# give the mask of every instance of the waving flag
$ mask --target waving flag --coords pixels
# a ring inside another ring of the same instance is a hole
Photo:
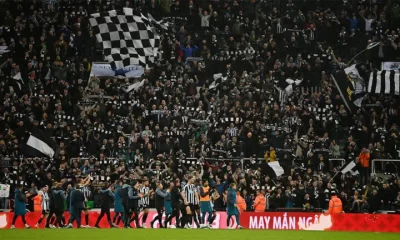
[[[123,8],[123,12],[118,12],[114,10],[103,13],[92,14],[89,21],[99,43],[101,43],[104,51],[105,58],[111,65],[113,69],[120,69],[127,66],[138,65],[145,67],[154,62],[157,55],[160,43],[160,38],[156,33],[151,25],[152,20],[150,20],[142,14],[137,12],[130,8]]]

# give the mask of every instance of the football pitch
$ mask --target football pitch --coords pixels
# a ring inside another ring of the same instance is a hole
[[[76,240],[80,239],[89,240],[130,240],[134,239],[149,240],[155,239],[164,240],[207,240],[212,239],[240,240],[247,239],[252,240],[261,239],[292,240],[296,239],[301,240],[330,240],[351,239],[374,240],[384,239],[387,240],[399,240],[400,233],[377,233],[355,232],[328,232],[306,231],[284,231],[262,230],[212,230],[190,229],[186,230],[180,229],[26,229],[9,229],[7,230],[0,230],[0,240]]]

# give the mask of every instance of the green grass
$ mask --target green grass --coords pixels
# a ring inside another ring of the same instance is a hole
[[[352,239],[373,240],[399,240],[400,233],[376,233],[354,232],[328,232],[306,231],[285,231],[263,230],[209,230],[191,229],[187,230],[179,229],[42,229],[38,230],[34,229],[9,229],[7,230],[0,230],[0,240],[78,240],[130,240],[134,239],[147,240],[209,240],[217,240],[221,239],[234,240],[255,240],[259,239],[278,240],[334,240]]]

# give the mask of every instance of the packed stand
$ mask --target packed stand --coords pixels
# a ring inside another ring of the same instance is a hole
[[[91,183],[84,197],[97,203],[97,186],[120,179],[140,179],[148,176],[154,189],[157,181],[168,182],[178,178],[185,182],[190,175],[207,180],[223,195],[229,182],[236,182],[247,204],[247,210],[252,211],[255,197],[262,192],[267,200],[267,209],[294,208],[307,210],[328,208],[331,191],[338,192],[347,212],[371,212],[398,208],[400,200],[400,183],[396,166],[389,167],[393,177],[384,179],[369,179],[371,160],[377,158],[398,158],[398,97],[367,96],[362,107],[354,115],[346,109],[332,81],[331,74],[346,67],[346,63],[370,42],[380,41],[382,47],[365,53],[355,60],[377,70],[382,61],[399,61],[399,6],[395,0],[351,1],[265,1],[254,0],[244,1],[149,1],[87,0],[65,1],[14,0],[0,2],[2,32],[0,46],[7,46],[9,52],[2,55],[0,100],[4,101],[0,108],[1,183],[11,184],[13,190],[17,184],[22,184],[33,193],[55,182],[76,183],[90,175]],[[120,9],[124,6],[151,13],[154,18],[171,17],[175,23],[174,33],[163,33],[159,61],[139,79],[89,77],[92,62],[103,62],[102,53],[88,22],[89,14],[114,9]],[[59,157],[55,160],[24,157],[24,146],[33,128],[41,128],[54,137],[60,149]],[[337,174],[340,164],[329,159],[357,160],[360,175]],[[285,171],[284,176],[276,177],[266,163],[278,161]],[[146,84],[136,91],[127,94],[125,87],[143,79]],[[224,197],[216,201],[216,209],[225,210]],[[290,83],[293,90],[291,94],[282,94]],[[20,72],[22,81],[13,79]]]

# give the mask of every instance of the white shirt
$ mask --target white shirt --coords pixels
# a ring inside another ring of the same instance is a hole
[[[372,31],[373,30],[371,24],[372,26],[372,23],[376,20],[374,19],[365,19],[365,31],[368,32]]]

